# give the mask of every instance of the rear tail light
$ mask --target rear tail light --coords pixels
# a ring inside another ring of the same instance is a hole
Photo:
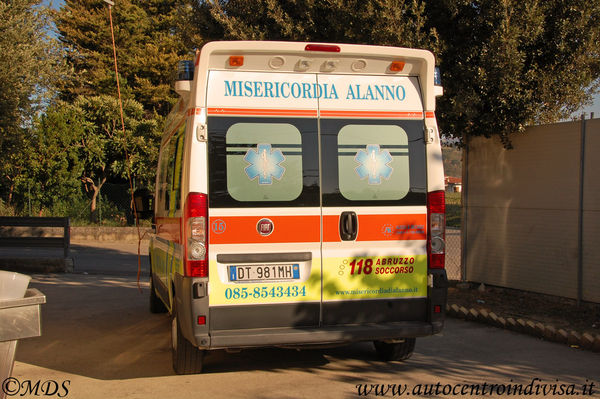
[[[427,201],[428,221],[427,250],[429,268],[445,268],[445,195],[444,191],[436,191],[428,193]]]
[[[185,247],[185,275],[191,277],[208,277],[208,271],[208,206],[206,194],[196,193],[189,193],[185,203],[185,211],[184,209],[185,221],[184,239]]]

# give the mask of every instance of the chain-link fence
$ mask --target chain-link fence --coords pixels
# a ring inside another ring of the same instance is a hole
[[[453,227],[448,227],[446,230],[446,269],[449,280],[462,280],[461,254],[461,230]]]
[[[462,280],[461,251],[461,193],[453,192],[446,192],[446,219],[447,223],[446,230],[446,260],[445,262],[448,279],[453,280]]]

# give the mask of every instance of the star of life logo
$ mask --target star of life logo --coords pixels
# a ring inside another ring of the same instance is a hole
[[[285,167],[280,165],[285,159],[285,157],[279,149],[272,149],[271,144],[258,144],[256,149],[249,149],[243,159],[250,164],[245,168],[245,172],[249,179],[254,181],[258,176],[258,185],[269,185],[273,183],[273,178],[274,178],[280,181],[285,172]]]
[[[381,150],[379,144],[368,144],[365,150],[359,150],[354,158],[360,165],[354,169],[361,180],[366,178],[369,185],[376,185],[381,184],[381,178],[388,180],[393,172],[393,168],[389,164],[393,159],[388,150]]]

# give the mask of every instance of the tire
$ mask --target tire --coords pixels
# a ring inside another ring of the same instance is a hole
[[[162,301],[157,295],[154,286],[152,274],[151,273],[150,280],[150,289],[149,306],[150,312],[155,314],[160,313],[166,313],[167,309]]]
[[[202,372],[203,362],[205,351],[199,349],[193,345],[181,334],[181,330],[179,324],[175,302],[173,306],[172,329],[171,335],[173,368],[177,374],[197,374]]]
[[[396,343],[386,343],[382,341],[374,341],[375,350],[380,358],[385,361],[402,361],[410,358],[415,348],[416,338],[405,338],[404,342]]]

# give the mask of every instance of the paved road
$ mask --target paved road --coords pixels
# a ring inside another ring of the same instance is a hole
[[[418,340],[415,355],[405,363],[386,363],[378,361],[370,344],[364,343],[339,348],[299,351],[284,349],[249,350],[233,354],[220,351],[212,352],[206,357],[206,372],[200,375],[175,376],[171,368],[170,345],[170,323],[167,316],[150,314],[147,307],[148,285],[145,276],[138,291],[135,273],[137,245],[114,244],[104,250],[78,245],[81,262],[75,266],[79,273],[63,275],[36,275],[31,285],[47,294],[47,303],[42,307],[43,337],[23,340],[19,343],[13,377],[21,381],[56,381],[67,386],[56,392],[74,398],[356,398],[358,384],[407,384],[408,391],[439,383],[439,397],[454,384],[456,392],[460,394],[461,384],[523,384],[524,389],[535,377],[548,384],[576,384],[575,390],[581,391],[581,384],[595,383],[600,393],[600,355],[473,323],[449,319],[443,334]],[[89,259],[89,271],[82,259]],[[386,397],[393,397],[391,389]]]

